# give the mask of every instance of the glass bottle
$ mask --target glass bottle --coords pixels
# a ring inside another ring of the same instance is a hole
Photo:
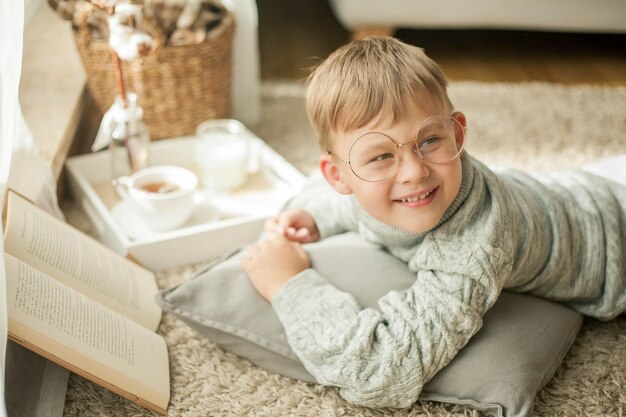
[[[149,165],[150,145],[150,136],[149,131],[143,120],[143,110],[137,103],[137,95],[133,93],[128,93],[125,101],[118,97],[116,97],[112,110],[111,135],[110,149],[112,174],[114,180],[119,177],[129,175]]]

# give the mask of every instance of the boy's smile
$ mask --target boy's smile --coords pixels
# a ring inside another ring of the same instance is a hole
[[[455,198],[461,186],[462,173],[460,157],[446,163],[434,163],[424,160],[413,151],[411,146],[404,146],[399,149],[400,164],[392,176],[384,180],[375,182],[367,182],[356,176],[348,164],[341,162],[329,155],[323,155],[320,159],[320,166],[325,177],[338,192],[345,194],[353,193],[368,214],[380,221],[410,232],[425,232],[435,227]],[[441,107],[430,104],[419,106],[412,99],[406,99],[403,116],[394,124],[390,117],[381,117],[356,130],[334,134],[333,154],[344,160],[348,160],[348,154],[355,139],[368,132],[375,131],[386,134],[397,143],[405,143],[414,139],[420,124],[430,116],[442,113]],[[465,116],[461,113],[454,113],[454,118],[465,127]]]
[[[414,208],[421,207],[427,205],[431,203],[435,197],[438,187],[422,192],[411,193],[411,194],[396,198],[393,201],[410,208]]]

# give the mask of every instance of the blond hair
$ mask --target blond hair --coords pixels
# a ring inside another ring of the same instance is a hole
[[[446,92],[447,82],[445,76],[437,64],[424,53],[423,49],[409,45],[390,37],[375,37],[351,42],[339,48],[313,70],[308,79],[309,84],[306,103],[307,113],[310,121],[316,131],[322,150],[330,150],[330,137],[333,132],[345,132],[362,127],[379,115],[392,115],[394,123],[402,117],[403,103],[408,93],[419,105],[421,101],[431,100],[441,106],[443,111],[452,112],[452,105]]]

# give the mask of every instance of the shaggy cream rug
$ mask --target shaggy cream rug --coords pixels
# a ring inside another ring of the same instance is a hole
[[[569,87],[539,83],[509,84],[453,83],[450,87],[452,102],[469,118],[468,151],[488,163],[509,165],[529,170],[545,170],[569,166],[581,166],[596,159],[626,152],[626,89],[582,86]],[[336,389],[296,381],[264,370],[200,337],[174,316],[165,313],[159,331],[165,338],[170,351],[171,387],[169,416],[479,416],[479,412],[469,408],[421,401],[407,410],[373,410],[350,405],[339,396]],[[626,315],[606,323],[587,318],[578,337],[555,376],[537,395],[534,412],[539,416],[623,416],[626,412]],[[291,83],[272,83],[263,86],[263,116],[259,124],[250,127],[305,174],[311,173],[316,167],[318,151],[314,133],[307,123],[304,107],[304,86]],[[64,416],[145,416],[151,413],[79,377],[71,375]],[[160,272],[157,277],[160,286],[164,288],[189,278],[206,263]],[[90,227],[82,214],[69,202],[63,206],[71,222],[88,232]]]

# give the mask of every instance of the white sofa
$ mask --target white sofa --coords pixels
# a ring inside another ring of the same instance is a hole
[[[353,32],[355,38],[362,37],[368,34],[392,34],[396,28],[423,29],[501,29],[569,32],[626,33],[626,0],[504,0],[476,0],[472,1],[450,0],[328,0],[337,19],[345,28]]]

